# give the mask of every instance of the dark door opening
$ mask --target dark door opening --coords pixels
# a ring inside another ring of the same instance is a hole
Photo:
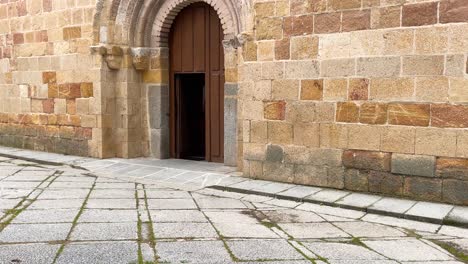
[[[176,74],[175,79],[176,83],[175,88],[176,109],[176,127],[177,141],[176,145],[178,149],[178,158],[197,160],[205,160],[205,89],[205,74]]]

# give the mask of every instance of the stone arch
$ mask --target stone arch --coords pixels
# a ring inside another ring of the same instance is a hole
[[[94,37],[92,51],[102,56],[107,65],[108,71],[102,79],[102,101],[113,103],[108,109],[114,109],[112,113],[106,113],[107,132],[118,136],[102,137],[110,156],[126,157],[151,156],[159,158],[167,158],[169,154],[168,144],[169,140],[168,102],[169,80],[169,51],[168,38],[173,22],[180,11],[185,7],[196,2],[204,2],[212,6],[220,18],[224,33],[225,79],[224,113],[225,139],[224,144],[225,156],[225,164],[234,166],[238,164],[238,156],[241,140],[237,128],[240,124],[238,118],[238,79],[238,48],[243,39],[241,35],[244,26],[240,15],[247,0],[97,0],[93,26]],[[135,120],[141,120],[140,124],[135,123]]]
[[[240,19],[240,2],[236,0],[98,0],[96,7],[96,11],[94,21],[94,44],[111,44],[122,45],[130,47],[167,47],[168,35],[173,21],[179,12],[186,6],[196,2],[204,2],[212,6],[217,12],[222,24],[225,35],[225,40],[233,40],[239,35],[242,29],[242,23]]]

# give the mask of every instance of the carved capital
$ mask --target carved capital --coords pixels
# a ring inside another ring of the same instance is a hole
[[[131,48],[131,52],[133,65],[134,66],[136,70],[143,71],[148,70],[150,65],[151,52],[151,48],[143,48],[140,47],[136,48]]]
[[[109,69],[116,70],[120,69],[122,65],[122,62],[123,56],[125,52],[124,48],[117,46],[101,45],[97,45],[99,46],[92,46],[91,48],[91,52],[94,53],[98,54],[102,56],[106,62]]]

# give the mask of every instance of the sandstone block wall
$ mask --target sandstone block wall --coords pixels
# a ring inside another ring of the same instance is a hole
[[[101,103],[96,99],[100,92],[100,62],[91,55],[89,50],[92,38],[92,26],[95,0],[66,1],[58,0],[0,0],[0,144],[9,146],[87,156],[99,156],[95,133],[99,133]]]
[[[239,79],[242,102],[243,171],[254,178],[402,196],[420,199],[468,205],[468,33],[468,0],[314,0],[266,1],[256,0],[253,6],[255,24],[252,36],[242,47],[243,62],[239,69]]]

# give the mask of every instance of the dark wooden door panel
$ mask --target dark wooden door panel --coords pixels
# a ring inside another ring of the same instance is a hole
[[[222,43],[223,32],[220,20],[215,10],[205,3],[195,3],[183,9],[176,18],[171,29],[170,40],[170,55],[171,115],[170,125],[171,129],[171,157],[179,158],[182,150],[191,149],[186,146],[177,146],[181,144],[187,144],[187,133],[179,131],[185,128],[194,126],[187,126],[179,115],[187,110],[179,96],[184,92],[180,89],[190,89],[190,84],[182,84],[185,82],[176,82],[176,76],[184,78],[181,74],[203,73],[205,77],[204,103],[205,111],[204,129],[205,137],[205,160],[219,162],[224,162],[224,59]],[[177,139],[184,134],[184,141]]]
[[[206,25],[205,16],[205,7],[198,7],[194,9],[194,18],[193,22],[194,34],[194,47],[193,52],[194,64],[193,71],[198,72],[205,72],[205,65],[206,43],[207,33],[205,29],[205,23]]]

